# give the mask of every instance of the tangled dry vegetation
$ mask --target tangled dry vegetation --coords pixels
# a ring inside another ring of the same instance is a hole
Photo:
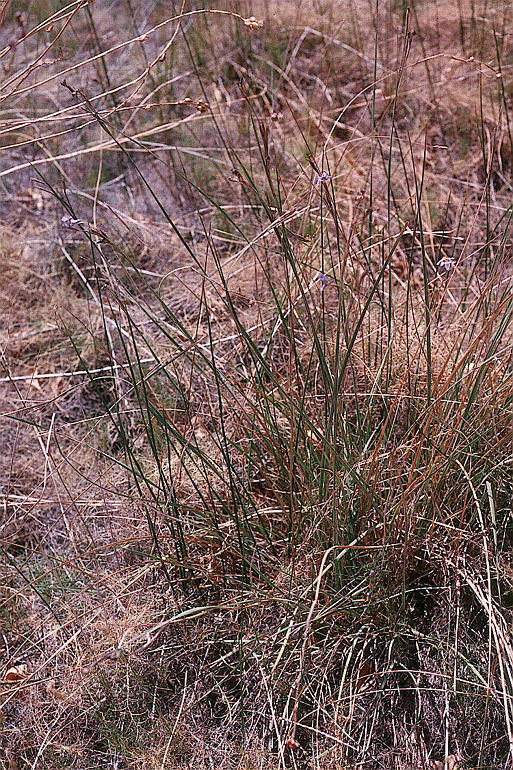
[[[506,0],[348,0],[227,0],[223,4],[150,0],[4,0],[0,5],[1,408],[0,765],[4,770],[238,768],[397,768],[510,768],[513,760],[512,351],[513,26]]]

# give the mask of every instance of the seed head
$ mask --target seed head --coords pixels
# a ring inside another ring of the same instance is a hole
[[[262,28],[264,23],[263,20],[258,20],[253,16],[251,16],[251,17],[243,19],[243,23],[248,27],[252,29]]]

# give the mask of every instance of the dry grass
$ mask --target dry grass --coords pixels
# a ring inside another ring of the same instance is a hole
[[[0,4],[0,180],[1,414],[2,578],[0,590],[0,768],[37,769],[334,768],[510,768],[513,762],[512,376],[511,219],[513,35],[509,4],[492,0],[400,2],[286,2],[166,3],[135,0],[62,2],[7,0]]]

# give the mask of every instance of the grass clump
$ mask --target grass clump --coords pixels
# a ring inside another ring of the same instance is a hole
[[[508,768],[513,752],[512,545],[512,338],[509,84],[509,16],[502,4],[375,4],[227,4],[222,8],[152,5],[122,0],[117,25],[101,6],[65,5],[35,13],[29,3],[2,19],[13,36],[3,103],[2,167],[7,225],[0,255],[5,280],[2,361],[4,541],[1,612],[7,613],[1,693],[6,767],[249,768]],[[37,65],[41,45],[53,52],[68,52]]]

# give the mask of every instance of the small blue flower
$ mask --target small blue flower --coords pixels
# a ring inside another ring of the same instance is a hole
[[[328,172],[324,170],[321,174],[316,175],[315,180],[314,178],[314,183],[317,187],[320,184],[326,183],[330,181],[331,181],[332,177],[331,176]]]
[[[333,282],[333,278],[331,277],[326,276],[325,274],[321,272],[318,276],[319,281],[321,285],[321,292],[324,292],[327,286]]]
[[[71,217],[68,213],[67,215],[62,216],[61,221],[64,227],[68,229],[75,229],[77,225],[83,224],[82,220]]]
[[[455,267],[455,260],[452,258],[448,256],[443,256],[437,263],[438,266],[445,269],[447,271],[449,271]]]

